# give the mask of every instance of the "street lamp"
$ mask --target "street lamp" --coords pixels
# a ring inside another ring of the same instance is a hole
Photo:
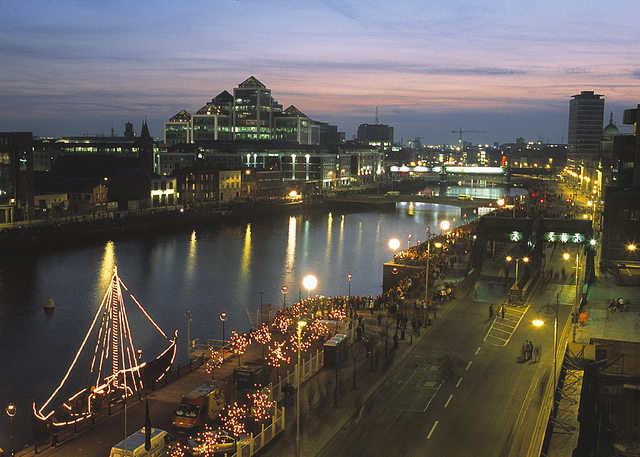
[[[227,314],[226,312],[222,312],[219,317],[222,323],[222,354],[224,360],[225,342],[225,323],[227,319]]]
[[[577,313],[579,297],[579,265],[580,267],[579,258],[579,250],[580,246],[579,244],[576,253],[576,258],[575,273],[576,277],[575,284],[575,297],[573,311],[572,315],[573,335],[573,340],[574,344],[576,340],[577,324]],[[569,253],[565,252],[563,255],[563,260],[568,261],[571,257]]]
[[[412,235],[410,232],[407,236],[408,240],[408,248],[412,247],[411,246],[411,241]]]
[[[445,219],[440,222],[441,233],[447,232],[451,227],[451,223],[447,220]]]
[[[315,288],[317,285],[317,278],[313,275],[308,275],[304,277],[303,282],[304,287],[307,289],[308,293],[307,299],[310,295],[310,290]]]
[[[393,239],[390,239],[388,244],[390,248],[394,251],[394,258],[395,256],[396,250],[398,249],[400,245],[400,241],[396,238],[391,238]]]
[[[518,286],[519,282],[518,280],[519,272],[519,261],[521,260],[525,263],[529,263],[529,259],[528,257],[524,257],[521,259],[514,259],[510,256],[507,256],[506,259],[509,262],[513,261],[511,260],[516,260],[516,267],[515,284],[514,288],[518,290]]]
[[[544,320],[540,318],[540,314],[544,318],[549,318],[554,317],[553,355],[553,387],[552,410],[553,416],[556,417],[555,393],[556,389],[557,371],[557,347],[558,343],[557,338],[558,317],[559,307],[558,294],[555,305],[548,304],[541,307],[538,312],[538,316],[532,322],[534,326],[539,327],[544,325]]]
[[[425,294],[424,315],[424,319],[423,321],[425,326],[427,323],[427,311],[429,303],[428,287],[429,283],[429,273],[430,251],[430,235],[428,234],[426,239],[427,247],[427,254],[425,280]],[[434,245],[435,247],[439,248],[443,245],[437,241]],[[428,226],[426,230],[428,233]]]
[[[352,274],[349,274],[347,275],[348,279],[348,297],[351,297],[351,282]]]
[[[281,291],[283,295],[283,309],[286,309],[286,295],[288,292],[288,287],[286,286],[282,286]]]
[[[6,408],[6,413],[9,417],[10,421],[10,426],[11,448],[11,456],[14,456],[14,450],[13,429],[13,417],[14,417],[16,413],[16,406],[10,403]]]
[[[296,404],[296,456],[300,457],[301,453],[300,452],[300,381],[301,349],[300,350],[301,343],[301,335],[303,327],[306,325],[306,321],[299,319],[297,325],[297,334],[298,338],[297,355],[298,360],[297,367],[297,381]]]
[[[190,322],[192,321],[191,317],[191,313],[192,312],[188,311],[184,313],[187,318],[187,354],[189,358],[190,352],[190,347],[191,343],[190,336]]]

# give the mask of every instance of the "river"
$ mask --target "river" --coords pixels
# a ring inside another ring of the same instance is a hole
[[[308,293],[301,284],[304,275],[313,274],[318,278],[318,286],[311,294],[346,295],[349,289],[348,274],[352,275],[350,292],[354,295],[376,295],[381,292],[382,264],[393,257],[387,241],[395,237],[406,247],[411,232],[413,243],[424,237],[426,227],[437,231],[438,220],[460,218],[459,208],[426,203],[397,204],[395,210],[368,212],[335,212],[312,210],[298,216],[277,215],[248,222],[221,225],[207,229],[161,237],[74,248],[72,239],[66,249],[24,255],[0,256],[0,355],[3,365],[0,375],[0,405],[15,404],[17,408],[14,424],[15,450],[33,441],[30,426],[30,400],[41,406],[64,376],[100,305],[115,265],[128,290],[167,334],[179,331],[178,364],[186,360],[187,311],[191,311],[190,339],[222,338],[221,312],[227,312],[226,338],[233,329],[243,333],[250,325],[247,310],[255,316],[262,305],[282,306],[282,286],[288,286],[287,305]],[[136,347],[143,348],[145,358],[154,358],[166,342],[134,312],[137,308],[131,300],[125,301]],[[464,193],[486,198],[497,198],[505,194],[505,189],[457,187],[446,191],[451,195]],[[0,444],[4,450],[10,449],[8,417],[4,416]],[[54,300],[55,312],[45,313],[43,305],[48,296]]]

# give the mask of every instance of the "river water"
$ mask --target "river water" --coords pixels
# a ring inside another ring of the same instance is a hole
[[[15,404],[14,435],[16,450],[32,441],[29,410],[31,398],[41,406],[64,376],[100,305],[115,266],[128,289],[167,335],[178,329],[179,339],[177,364],[186,361],[187,310],[191,312],[190,339],[222,339],[221,311],[227,312],[226,338],[232,330],[245,331],[250,327],[248,312],[255,316],[262,303],[280,307],[283,301],[282,286],[288,286],[287,305],[308,293],[301,284],[304,275],[313,274],[318,278],[318,286],[311,294],[346,295],[349,289],[347,275],[351,273],[351,294],[376,296],[381,292],[382,264],[393,257],[387,241],[395,237],[406,247],[411,232],[413,242],[424,238],[426,226],[433,232],[441,219],[462,221],[459,208],[427,203],[397,203],[395,210],[368,212],[333,212],[312,210],[298,216],[276,215],[245,223],[226,224],[208,229],[162,237],[74,248],[72,239],[67,249],[26,255],[0,256],[0,358],[3,368],[0,372],[0,405]],[[143,349],[145,358],[154,358],[166,344],[140,314],[132,300],[125,299],[135,345]],[[463,193],[486,198],[498,198],[506,192],[500,188],[456,188],[447,190],[448,195]],[[0,437],[0,447],[9,450],[8,416],[3,415]],[[54,300],[55,312],[45,314],[43,305],[48,296]]]

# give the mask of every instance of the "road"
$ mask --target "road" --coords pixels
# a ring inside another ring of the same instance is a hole
[[[432,331],[416,345],[412,352],[337,435],[318,455],[323,456],[349,456],[353,455],[382,456],[519,456],[527,454],[542,403],[543,394],[553,372],[553,325],[546,325],[540,330],[530,324],[542,305],[559,300],[559,329],[566,325],[573,305],[574,287],[551,283],[543,285],[527,305],[507,308],[504,320],[512,330],[501,330],[502,341],[494,339],[496,327],[502,324],[502,316],[489,320],[488,305],[504,289],[497,285],[490,286],[486,279],[480,285],[476,298],[464,297],[438,319]],[[524,340],[543,345],[540,362],[518,360]]]

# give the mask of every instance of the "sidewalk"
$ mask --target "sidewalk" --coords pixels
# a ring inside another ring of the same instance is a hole
[[[576,342],[587,344],[593,338],[632,342],[640,342],[640,334],[638,330],[640,326],[640,288],[636,286],[622,285],[617,284],[613,275],[609,273],[605,274],[597,270],[595,282],[589,285],[586,304],[583,309],[587,314],[588,318],[584,325],[578,325],[576,335]],[[631,302],[627,311],[622,312],[607,310],[606,299],[616,299],[620,297]]]

